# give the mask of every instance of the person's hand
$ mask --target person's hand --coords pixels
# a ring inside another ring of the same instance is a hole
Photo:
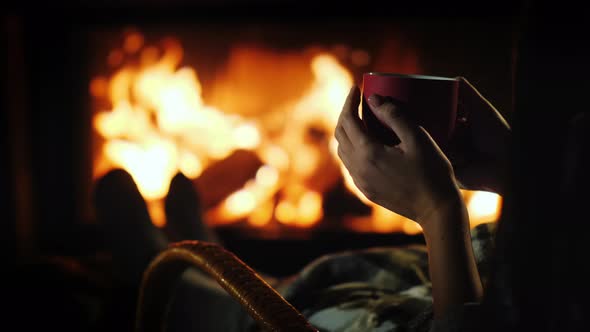
[[[448,155],[453,165],[456,177],[461,187],[466,189],[491,191],[502,194],[505,180],[505,174],[508,163],[511,128],[499,112],[463,77],[459,77],[461,102],[459,107],[464,117],[464,121],[458,123],[454,136],[449,144]]]
[[[451,164],[427,132],[407,117],[403,110],[398,108],[391,98],[374,95],[369,98],[369,104],[378,119],[391,128],[402,142],[398,146],[391,147],[379,142],[367,132],[357,112],[360,98],[359,88],[354,87],[350,92],[339,118],[335,134],[338,144],[338,154],[360,191],[371,201],[417,222],[426,230],[428,222],[432,216],[446,209],[462,204],[460,193],[456,184]]]

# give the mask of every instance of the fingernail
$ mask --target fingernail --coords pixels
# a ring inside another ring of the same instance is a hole
[[[368,102],[371,107],[376,108],[380,106],[385,102],[384,97],[381,96],[377,94],[373,94],[368,98]]]

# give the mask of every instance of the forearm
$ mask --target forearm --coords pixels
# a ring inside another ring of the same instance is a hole
[[[448,207],[431,215],[424,232],[429,255],[429,269],[432,282],[433,301],[435,317],[442,315],[454,307],[460,306],[467,302],[478,302],[482,295],[482,287],[471,243],[468,215],[464,203],[458,199],[450,203]]]

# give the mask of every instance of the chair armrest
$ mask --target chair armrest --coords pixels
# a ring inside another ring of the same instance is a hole
[[[164,331],[175,282],[187,268],[192,267],[198,268],[212,277],[233,297],[243,306],[263,330],[276,331],[316,331],[299,312],[253,270],[233,254],[216,244],[199,241],[182,241],[171,245],[154,259],[144,273],[138,302],[136,320],[136,332]]]

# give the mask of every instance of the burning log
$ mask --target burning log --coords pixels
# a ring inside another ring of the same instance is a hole
[[[202,205],[205,210],[218,204],[231,194],[239,189],[249,180],[255,177],[257,170],[262,166],[262,162],[254,152],[245,150],[237,150],[228,157],[211,165],[196,179],[193,182],[201,198]]]

